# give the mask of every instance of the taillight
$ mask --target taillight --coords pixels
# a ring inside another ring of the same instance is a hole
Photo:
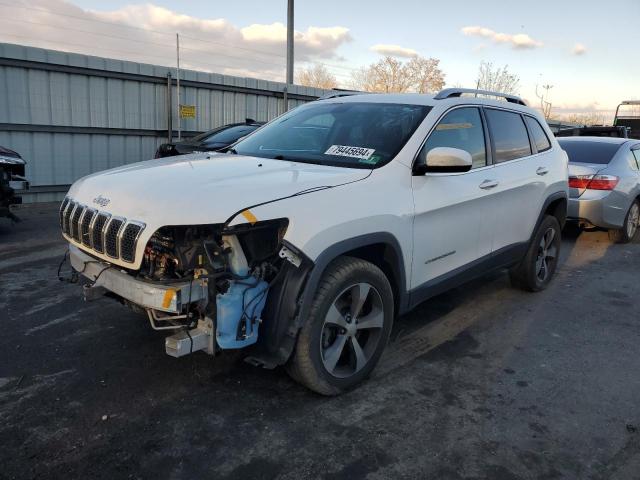
[[[569,176],[569,187],[573,188],[582,189],[586,189],[589,183],[593,177],[593,175],[580,175],[576,176]]]
[[[569,177],[569,185],[571,188],[597,190],[613,190],[619,182],[619,177],[611,175],[578,175]]]
[[[587,188],[595,190],[613,190],[619,182],[619,178],[617,176],[609,175],[595,175],[589,184]]]

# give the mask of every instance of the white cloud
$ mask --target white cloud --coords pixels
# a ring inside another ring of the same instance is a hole
[[[496,43],[502,44],[500,43],[510,44],[515,49],[530,49],[544,46],[543,43],[534,39],[527,34],[522,33],[516,34],[511,34],[496,32],[488,28],[479,26],[468,26],[462,28],[461,31],[464,35],[471,36],[477,36],[489,39]]]
[[[370,50],[379,54],[392,56],[409,58],[418,56],[418,52],[413,49],[403,47],[398,45],[388,44],[377,44],[370,47]]]
[[[573,48],[572,51],[573,54],[578,56],[583,55],[587,52],[587,48],[582,44],[580,43],[576,43]]]
[[[175,32],[181,35],[181,63],[186,68],[231,74],[239,72],[248,72],[247,76],[283,81],[286,61],[286,27],[280,23],[237,26],[223,18],[205,19],[188,16],[154,4],[133,4],[108,12],[85,10],[63,0],[20,0],[12,4],[0,4],[0,14],[4,18],[23,18],[24,22],[6,22],[0,32],[0,42],[14,43],[153,64],[175,66]],[[349,30],[341,26],[318,27],[312,26],[305,30],[295,32],[295,50],[296,62],[331,61],[340,62],[337,51],[342,45],[352,40]]]

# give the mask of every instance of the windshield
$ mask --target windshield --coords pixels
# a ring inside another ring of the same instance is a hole
[[[559,140],[560,147],[568,153],[569,162],[574,163],[608,164],[621,146],[621,143],[615,143],[588,141],[567,141]]]
[[[200,140],[205,145],[225,144],[228,145],[235,142],[240,138],[249,134],[260,126],[255,125],[241,125],[227,128],[214,134]]]
[[[239,154],[278,159],[356,168],[375,168],[383,165],[393,159],[409,139],[431,108],[427,106],[380,103],[358,103],[354,102],[336,103],[312,102],[295,109],[272,122],[234,146],[234,151]]]

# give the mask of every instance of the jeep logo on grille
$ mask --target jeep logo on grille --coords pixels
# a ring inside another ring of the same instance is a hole
[[[99,195],[99,196],[93,199],[93,203],[103,207],[107,206],[110,202],[110,199]]]

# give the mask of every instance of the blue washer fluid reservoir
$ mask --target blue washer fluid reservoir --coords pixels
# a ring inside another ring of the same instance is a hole
[[[216,299],[217,307],[217,330],[216,337],[218,345],[223,349],[241,348],[253,344],[257,341],[260,316],[266,302],[268,285],[265,281],[251,277],[245,280],[232,281],[226,293],[217,295]]]

